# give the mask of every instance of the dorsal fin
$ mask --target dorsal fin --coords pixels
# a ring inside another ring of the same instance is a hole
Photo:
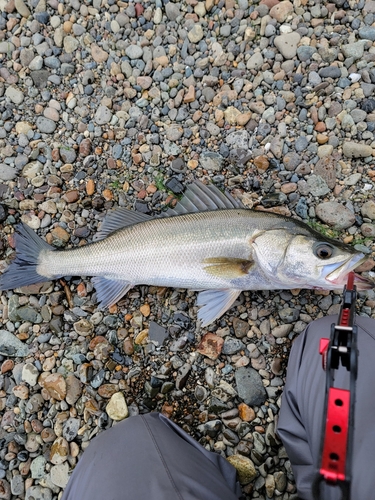
[[[173,209],[171,207],[162,215],[167,216],[180,215],[186,213],[198,212],[222,209],[245,208],[243,204],[238,200],[234,199],[228,192],[222,193],[217,187],[212,184],[206,185],[198,180],[188,186],[182,198]]]
[[[105,238],[110,234],[125,227],[150,220],[153,218],[148,215],[121,207],[108,213],[105,217],[101,225],[100,229],[93,238],[93,241],[97,241],[101,240]]]
[[[243,204],[238,200],[234,199],[228,192],[222,193],[217,187],[212,184],[206,185],[198,180],[188,186],[182,198],[173,209],[171,208],[161,214],[164,217],[183,214],[221,209],[245,208]],[[151,216],[121,207],[108,213],[105,217],[98,232],[93,236],[93,241],[98,241],[103,239],[112,233],[128,226],[154,219]]]

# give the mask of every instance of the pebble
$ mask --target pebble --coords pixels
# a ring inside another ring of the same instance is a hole
[[[35,386],[37,383],[39,375],[39,371],[34,365],[30,363],[26,363],[23,367],[22,372],[22,380],[31,386]]]
[[[355,217],[354,213],[340,203],[338,202],[326,202],[316,205],[316,215],[325,223],[338,229],[345,229],[351,226],[355,223]]]
[[[249,483],[256,477],[257,473],[253,462],[249,458],[242,455],[235,454],[227,458],[228,462],[237,470],[238,477],[240,484],[244,485]]]
[[[25,500],[52,500],[52,490],[48,488],[44,487],[42,487],[38,485],[39,486],[33,486],[29,487],[26,491]]]
[[[275,45],[285,59],[289,60],[294,58],[297,53],[297,48],[301,37],[297,32],[293,32],[277,36],[274,41]]]
[[[22,91],[14,87],[10,86],[11,87],[8,87],[5,93],[6,96],[10,99],[13,104],[19,105],[23,102],[24,98],[24,95]]]
[[[251,368],[247,367],[241,367],[236,370],[235,375],[237,390],[239,396],[246,404],[250,406],[255,405],[261,405],[265,400],[266,396],[266,392],[263,385],[261,378],[258,372]]]
[[[69,445],[67,441],[62,437],[58,437],[53,443],[50,452],[50,456],[49,460],[52,464],[56,465],[64,463],[67,459],[69,454]]]
[[[47,391],[51,397],[59,401],[61,401],[65,398],[67,391],[65,378],[61,374],[57,373],[53,373],[46,376],[43,381],[43,386]]]
[[[22,357],[26,356],[28,352],[28,348],[26,344],[25,344],[12,334],[5,330],[0,330],[0,354],[7,356],[18,357]]]
[[[106,407],[106,411],[109,417],[115,421],[119,421],[127,418],[129,413],[127,405],[124,396],[122,392],[117,392],[111,396],[110,400]]]
[[[69,476],[69,466],[67,462],[65,462],[65,463],[52,466],[51,468],[50,475],[51,482],[55,485],[61,488],[65,488],[68,482]]]
[[[347,141],[346,140],[343,144],[343,152],[346,157],[351,158],[365,158],[371,156],[372,156],[373,150],[371,146],[359,143]]]

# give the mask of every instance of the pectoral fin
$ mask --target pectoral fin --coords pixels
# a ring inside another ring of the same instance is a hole
[[[126,293],[134,286],[127,281],[121,280],[117,280],[109,278],[102,276],[94,277],[92,280],[96,289],[99,306],[101,308],[109,307],[114,304]]]
[[[209,264],[203,268],[205,271],[210,274],[217,277],[224,278],[233,279],[245,276],[250,270],[254,263],[253,261],[249,260],[235,258],[219,257],[215,257],[211,258],[207,258],[203,260],[203,264]]]
[[[198,312],[198,319],[202,322],[201,326],[204,327],[208,325],[221,316],[228,310],[238,297],[242,290],[232,289],[223,289],[219,290],[206,290],[198,293],[197,304],[200,308]]]

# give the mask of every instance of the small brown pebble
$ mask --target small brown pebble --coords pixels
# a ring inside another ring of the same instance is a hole
[[[114,393],[118,392],[118,388],[116,385],[112,384],[102,384],[98,389],[98,393],[101,397],[110,399]]]
[[[161,411],[162,415],[166,417],[167,418],[171,418],[171,417],[173,414],[174,409],[172,405],[171,405],[166,402],[165,402],[162,407]]]
[[[94,180],[90,179],[87,182],[86,187],[86,191],[89,196],[93,195],[95,191],[95,184]]]
[[[370,271],[375,266],[375,262],[373,259],[369,259],[355,269],[356,272],[361,272]]]
[[[55,161],[59,161],[60,157],[60,152],[58,148],[54,148],[56,149],[53,149],[51,153],[52,157],[52,160]]]
[[[190,85],[187,92],[184,97],[184,99],[183,99],[185,103],[190,103],[194,101],[195,99],[195,89],[193,85]]]
[[[114,196],[113,197],[113,192],[109,189],[105,189],[102,194],[106,201],[110,201],[112,200]]]
[[[85,297],[87,296],[87,292],[85,284],[82,281],[77,287],[77,295],[80,297]]]
[[[217,359],[220,355],[224,344],[224,339],[212,333],[206,333],[203,337],[196,350],[201,354],[213,360]]]
[[[281,192],[285,194],[288,194],[296,191],[297,189],[297,184],[292,182],[288,182],[290,183],[286,183],[281,186]]]
[[[254,159],[254,163],[258,169],[258,170],[262,172],[266,171],[269,166],[269,162],[268,158],[264,155],[260,155],[262,156],[259,156]]]
[[[41,433],[41,437],[44,442],[47,443],[53,442],[56,438],[56,435],[53,429],[49,428],[44,428]]]
[[[79,153],[82,157],[86,157],[91,153],[92,149],[92,144],[90,139],[86,138],[87,139],[83,139],[79,146]]]
[[[70,237],[69,233],[64,229],[60,226],[57,226],[49,233],[52,237],[53,242],[57,241],[58,243],[62,242],[65,243],[69,241]]]
[[[61,401],[65,398],[67,389],[66,386],[66,382],[64,378],[61,374],[57,373],[52,373],[45,378],[43,384],[44,388],[46,389],[51,397],[59,401]]]
[[[243,421],[250,422],[256,418],[256,415],[254,410],[246,404],[242,403],[238,405],[239,416]]]
[[[137,334],[134,340],[134,343],[138,345],[140,345],[146,342],[148,338],[149,329],[143,329]]]
[[[76,458],[78,455],[80,451],[79,445],[73,441],[69,443],[70,449],[70,456],[74,458]]]
[[[326,135],[319,133],[316,138],[318,143],[318,144],[323,145],[327,143],[329,139]]]
[[[3,373],[3,374],[10,371],[14,368],[14,361],[10,359],[8,359],[3,362],[1,366],[1,373]]]
[[[150,308],[149,304],[143,304],[140,308],[140,312],[141,312],[143,316],[148,317],[150,314]]]
[[[135,3],[134,9],[135,7],[136,16],[139,17],[143,14],[144,10],[144,6],[140,3]]]
[[[326,130],[326,126],[324,122],[318,122],[315,126],[315,130],[320,133],[325,132]]]
[[[115,304],[111,305],[108,309],[110,314],[117,314],[118,310],[118,308],[117,304]]]
[[[123,345],[123,349],[125,354],[128,355],[132,355],[134,352],[134,347],[133,342],[131,338],[128,337],[124,340]]]
[[[19,385],[13,387],[12,391],[14,395],[22,400],[28,399],[29,393],[29,388],[23,385]]]
[[[247,112],[239,114],[236,119],[239,126],[243,126],[247,124],[250,120],[252,117],[252,112]]]
[[[66,192],[62,197],[67,203],[73,203],[79,200],[79,191],[77,190],[70,190]]]
[[[42,432],[44,428],[42,423],[38,420],[37,419],[33,419],[31,422],[31,426],[33,431],[38,434]]]
[[[70,21],[65,21],[63,25],[63,29],[65,33],[70,33],[72,29],[73,23]]]

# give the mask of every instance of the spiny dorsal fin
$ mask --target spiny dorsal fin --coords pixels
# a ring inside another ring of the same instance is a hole
[[[127,208],[120,207],[108,213],[105,217],[103,221],[99,231],[94,235],[93,241],[97,241],[101,240],[105,238],[110,234],[125,227],[150,220],[152,220],[151,216],[138,212],[126,209]]]
[[[238,200],[234,199],[228,192],[222,193],[217,187],[212,184],[206,185],[198,180],[188,186],[182,198],[173,209],[169,209],[162,215],[166,216],[179,215],[186,213],[198,212],[222,209],[245,208],[243,204]]]
[[[175,208],[171,208],[161,214],[164,217],[189,213],[200,212],[221,209],[246,208],[239,200],[234,199],[228,192],[222,193],[214,184],[206,185],[198,180],[188,186],[182,198],[177,204]],[[116,231],[135,224],[153,219],[153,217],[121,207],[109,212],[104,219],[98,232],[93,238],[93,241],[98,241],[104,239],[112,233]]]

